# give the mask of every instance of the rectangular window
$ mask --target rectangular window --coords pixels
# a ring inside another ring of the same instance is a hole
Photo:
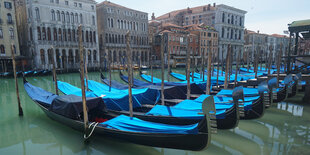
[[[74,6],[77,7],[77,2],[74,2]]]
[[[69,5],[69,2],[67,1],[65,1],[65,5]]]
[[[79,7],[82,8],[82,3],[79,3]]]
[[[10,9],[12,9],[12,5],[11,2],[4,2],[5,8]]]
[[[54,3],[54,0],[50,0],[50,3]]]
[[[0,31],[0,38],[3,38],[3,32],[1,28]]]
[[[56,4],[59,4],[59,0],[56,0]]]
[[[94,6],[93,5],[91,6],[92,10],[94,10]]]

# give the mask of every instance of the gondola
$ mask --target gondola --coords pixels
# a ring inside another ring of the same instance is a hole
[[[92,134],[95,136],[106,136],[138,144],[156,147],[172,148],[176,149],[191,150],[197,151],[205,148],[209,144],[211,139],[209,113],[210,110],[207,106],[202,108],[206,115],[201,122],[191,125],[182,126],[161,124],[144,121],[134,117],[132,118],[122,115],[116,116],[106,111],[103,100],[100,98],[87,98],[88,113],[90,122],[96,122],[95,125],[89,125],[93,130]],[[82,101],[81,97],[70,95],[59,96],[46,91],[38,87],[33,86],[24,79],[24,87],[27,93],[30,97],[44,112],[47,116],[54,120],[79,131],[84,131],[84,127],[83,118],[81,118],[82,108]]]
[[[237,107],[238,108],[237,106],[232,110],[236,110],[235,111],[231,113],[228,114],[230,114],[229,117],[232,118],[236,118],[239,113],[240,111],[242,114],[244,110],[244,115],[241,115],[240,118],[243,119],[252,119],[262,117],[264,113],[265,104],[263,104],[263,100],[257,90],[257,94],[253,95],[258,97],[253,100],[249,100],[242,104],[245,104],[243,105],[242,105],[243,109],[239,109],[240,110],[239,112],[238,112]],[[233,91],[230,91],[229,94],[230,96],[225,95],[215,96],[214,95],[215,100],[215,104],[221,104],[224,102],[228,104],[228,103],[232,103],[233,98],[232,97]],[[137,79],[133,79],[134,83],[134,85],[137,85],[141,84],[141,86],[146,85],[148,85],[146,83]],[[222,125],[219,124],[227,124],[228,121],[222,120],[217,119],[217,120],[218,127]],[[128,81],[128,77],[123,75],[124,74],[120,74],[121,78],[122,79],[126,82]],[[108,80],[106,79],[102,79],[103,81],[108,82]],[[254,97],[252,96],[245,96],[248,97]],[[199,100],[199,98],[194,100]],[[234,104],[236,105],[238,105],[238,103]],[[226,121],[225,122],[225,123],[222,122]],[[238,113],[233,113],[236,112]]]
[[[39,76],[43,74],[44,70],[36,70],[33,72],[33,76]]]
[[[263,116],[265,109],[266,101],[265,103],[263,99],[264,95],[263,92],[259,93],[258,89],[254,88],[244,88],[246,93],[247,94],[243,94],[247,97],[254,97],[256,96],[259,97],[255,100],[250,103],[252,104],[247,103],[248,108],[247,106],[244,110],[244,115],[241,116],[241,119],[253,119],[258,118]],[[222,91],[215,96],[217,96],[221,97],[222,96],[228,97],[232,97],[233,92],[231,91],[233,90],[222,90]],[[254,94],[248,94],[249,91],[246,90],[251,90],[249,89],[254,89],[258,92]],[[150,80],[145,77],[148,75],[141,77],[148,81]],[[224,92],[226,91],[228,93],[221,94],[221,92]],[[160,79],[156,80],[159,81],[160,81]],[[266,91],[265,88],[264,91]],[[249,107],[250,105],[250,109]],[[267,87],[267,84],[266,85]]]
[[[177,105],[184,105],[176,107],[177,106],[150,105],[144,104],[139,100],[133,105],[134,109],[134,116],[141,119],[149,121],[168,124],[179,125],[183,125],[197,123],[202,119],[202,115],[197,114],[201,112],[201,107],[204,102],[207,98],[212,96],[207,96],[200,101],[186,100]],[[214,102],[210,103],[206,103],[216,112],[216,117],[214,115],[214,119],[216,118],[217,124],[219,126],[211,126],[213,127],[217,127],[220,129],[230,129],[236,127],[239,113],[237,107],[232,104],[224,106],[220,109],[215,109]],[[123,99],[119,97],[115,97],[113,92],[104,91],[98,92],[89,85],[89,89],[94,92],[86,92],[90,96],[94,96],[98,97],[102,94],[106,94],[103,98],[107,106],[107,108],[110,112],[118,115],[122,114],[125,115],[129,115],[127,101],[128,103],[128,96],[123,96]],[[80,89],[67,83],[62,82],[58,81],[58,88],[65,94],[74,94],[80,96]],[[197,105],[195,109],[192,109],[193,105]],[[125,105],[120,102],[124,101]],[[189,109],[185,107],[192,107]],[[136,103],[142,103],[140,105]]]

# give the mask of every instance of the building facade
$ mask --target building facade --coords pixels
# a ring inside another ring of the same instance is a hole
[[[170,12],[161,16],[155,19],[164,23],[168,23],[170,22],[178,25],[183,26],[194,24],[205,24],[209,26],[214,27],[218,33],[219,42],[218,45],[220,51],[219,53],[219,57],[222,61],[225,57],[226,59],[226,54],[228,49],[228,45],[231,45],[232,49],[232,55],[235,60],[237,51],[243,51],[244,41],[244,22],[246,11],[241,10],[236,8],[221,4],[222,5],[216,5],[215,2],[212,6],[211,4],[180,10]]]
[[[132,52],[132,59],[134,64],[139,64],[140,62],[143,64],[148,64],[150,57],[150,52],[151,46],[149,45],[148,32],[148,15],[147,13],[127,8],[109,1],[105,1],[97,5],[97,11],[98,31],[101,55],[100,61],[101,59],[102,63],[109,54],[110,60],[115,64],[119,64],[125,61],[126,55],[126,34],[129,30],[130,34],[130,44]]]
[[[265,62],[268,61],[271,52],[273,63],[276,59],[277,55],[280,50],[282,44],[282,56],[287,55],[289,44],[289,37],[284,35],[274,34],[270,35],[261,33],[259,31],[255,32],[255,31],[246,30],[244,38],[245,38],[245,53],[249,53],[245,55],[244,56],[243,58],[245,62],[249,58],[249,62],[253,62],[255,57],[254,53],[258,51],[259,49],[259,53],[261,57],[260,59]]]
[[[20,55],[20,54],[18,38],[17,31],[15,15],[15,10],[14,1],[12,0],[7,0],[3,1],[1,0],[0,3],[0,72],[6,72],[12,69],[11,65],[12,67],[11,54],[11,46],[13,45],[15,48],[15,55],[18,60]]]
[[[52,64],[53,56],[55,56],[56,63],[56,67],[62,69],[77,69],[79,66],[78,28],[80,24],[82,28],[83,45],[87,52],[85,60],[89,67],[99,67],[99,51],[97,31],[96,12],[96,2],[93,0],[22,0],[16,0],[16,6],[18,22],[19,37],[22,51],[29,57],[32,58],[33,68],[36,69],[52,69]]]

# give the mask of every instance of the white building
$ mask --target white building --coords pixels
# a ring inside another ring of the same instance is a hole
[[[19,35],[21,50],[26,50],[27,56],[33,59],[33,67],[37,69],[50,69],[52,66],[52,61],[53,51],[49,50],[52,46],[56,54],[57,68],[66,69],[71,69],[78,68],[79,59],[78,48],[78,26],[82,24],[83,30],[83,44],[88,54],[86,56],[86,61],[90,67],[94,67],[99,66],[99,51],[97,31],[96,12],[96,2],[93,0],[17,0],[16,5]]]

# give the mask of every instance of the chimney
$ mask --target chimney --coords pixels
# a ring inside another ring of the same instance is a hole
[[[155,20],[155,14],[153,12],[151,18],[153,20]]]
[[[258,35],[260,32],[258,29],[257,31]]]
[[[211,6],[211,4],[208,4],[208,6],[207,10],[209,11]]]
[[[169,17],[170,19],[171,15],[169,12]]]
[[[204,5],[203,10],[204,11],[206,11],[206,7]]]
[[[216,3],[213,3],[213,7],[216,7]]]

